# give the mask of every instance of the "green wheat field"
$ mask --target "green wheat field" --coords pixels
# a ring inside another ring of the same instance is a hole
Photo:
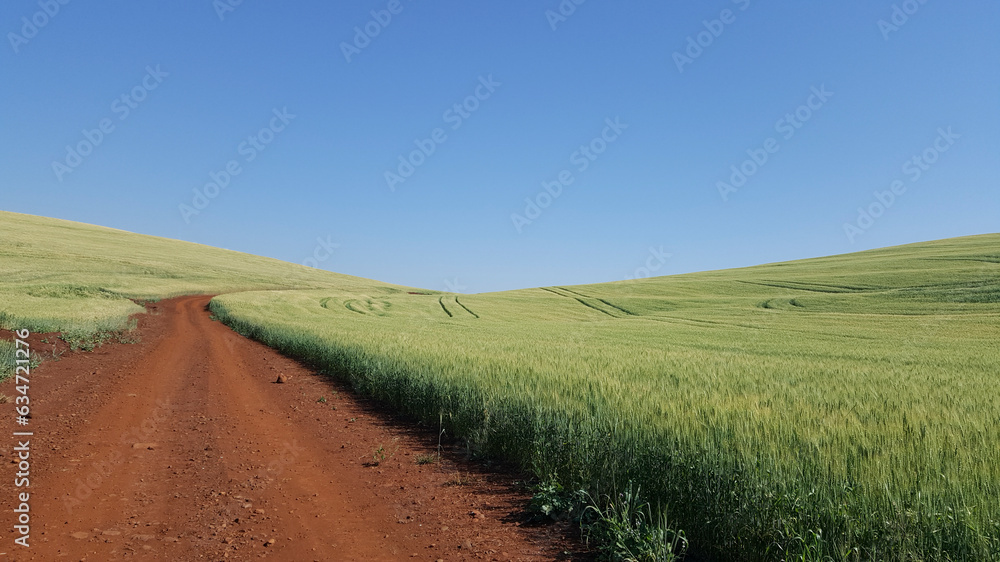
[[[0,212],[0,327],[83,334],[122,329],[141,307],[132,301],[188,294],[220,294],[211,302],[212,313],[235,329],[352,384],[355,389],[464,441],[474,454],[513,462],[553,489],[586,491],[595,502],[637,490],[661,526],[683,531],[693,551],[726,560],[1000,560],[1000,234],[972,236],[830,257],[746,268],[593,285],[548,287],[488,294],[460,295],[396,286],[209,247],[51,219]]]

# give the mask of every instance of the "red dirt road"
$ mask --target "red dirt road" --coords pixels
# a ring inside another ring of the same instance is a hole
[[[246,560],[262,558],[287,561],[456,560],[552,560],[576,557],[565,552],[581,545],[564,537],[565,527],[526,528],[518,523],[527,496],[511,487],[510,477],[482,472],[451,454],[436,463],[417,464],[436,451],[435,433],[406,427],[352,396],[345,389],[211,319],[205,307],[210,297],[187,297],[158,302],[140,320],[140,344],[107,344],[90,353],[68,353],[33,370],[30,391],[32,415],[28,428],[15,425],[12,404],[3,407],[9,433],[1,447],[8,462],[0,465],[0,518],[4,518],[0,560]],[[16,451],[12,431],[30,430],[30,548],[15,544],[15,496]],[[45,355],[54,345],[32,336],[32,349]],[[13,398],[13,382],[6,382],[0,391]],[[286,384],[275,384],[279,372],[291,377]]]

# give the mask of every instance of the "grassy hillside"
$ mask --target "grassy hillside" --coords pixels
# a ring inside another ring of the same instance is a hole
[[[450,435],[465,437],[473,450],[518,462],[549,484],[549,501],[567,500],[557,490],[585,489],[597,497],[636,488],[697,546],[732,560],[1000,560],[1000,398],[996,391],[1000,357],[1000,234],[968,237],[790,263],[598,285],[555,287],[466,296],[409,289],[224,250],[69,222],[0,212],[0,327],[83,333],[121,329],[142,300],[197,293],[227,293],[213,300],[214,313],[238,329],[349,380],[359,389],[435,425],[442,419]],[[0,341],[0,361],[10,351]]]
[[[607,284],[536,289],[476,295],[407,294],[372,286],[363,292],[330,289],[222,295],[213,300],[214,313],[244,332],[350,379],[358,389],[436,425],[442,414],[450,433],[466,436],[477,451],[518,461],[540,478],[599,494],[625,489],[629,480],[665,508],[667,515],[696,545],[733,559],[997,560],[1000,549],[1000,400],[996,391],[1000,359],[1000,235],[983,235],[782,264]]]
[[[34,331],[67,331],[81,333],[120,329],[125,326],[129,315],[145,310],[130,299],[149,300],[189,294],[211,294],[253,289],[336,287],[346,291],[371,287],[393,290],[391,285],[332,273],[275,260],[196,244],[136,234],[85,224],[0,211],[0,328],[28,328]]]

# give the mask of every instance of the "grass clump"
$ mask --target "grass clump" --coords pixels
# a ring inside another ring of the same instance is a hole
[[[84,326],[78,326],[62,332],[59,337],[69,345],[71,352],[80,350],[88,352],[110,341],[129,344],[137,343],[141,340],[137,326],[137,321],[134,317],[127,321],[123,327],[115,329],[108,329]]]
[[[0,340],[0,382],[4,381],[8,378],[13,375],[15,368],[15,345],[13,342],[5,340]]]
[[[425,454],[421,455],[418,455],[415,460],[416,464],[420,465],[424,465],[436,463],[438,459],[436,455],[432,454]]]
[[[587,539],[595,541],[604,559],[614,562],[671,562],[682,559],[687,550],[688,544],[683,532],[671,530],[662,515],[655,519],[651,505],[643,500],[630,481],[622,492],[596,501],[592,498],[584,513],[582,528]]]
[[[549,479],[536,485],[533,490],[533,496],[527,510],[534,520],[560,520],[568,518],[574,515],[574,511],[578,512],[585,504],[585,494],[581,491],[567,491],[557,480]]]
[[[18,359],[24,359],[16,355],[16,344],[12,341],[4,340],[0,340],[0,382],[4,382],[15,374]],[[38,366],[41,362],[40,356],[35,349],[30,350],[28,366],[30,370]]]

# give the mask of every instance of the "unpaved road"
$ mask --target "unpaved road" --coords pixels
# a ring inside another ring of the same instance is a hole
[[[408,560],[547,560],[577,558],[567,551],[581,546],[565,537],[565,527],[522,527],[519,523],[526,496],[511,485],[511,477],[483,472],[452,454],[426,464],[436,450],[435,432],[408,427],[298,364],[210,319],[206,297],[187,297],[158,302],[140,319],[141,343],[108,344],[90,353],[69,353],[34,370],[31,377],[30,506],[29,549],[14,543],[15,489],[15,430],[13,404],[2,406],[8,432],[1,447],[8,462],[0,466],[0,518],[4,529],[0,560],[248,560],[262,558],[293,561]],[[55,344],[38,334],[30,339],[34,351],[48,354]],[[13,382],[6,382],[0,391],[14,397]],[[286,384],[274,383],[279,372],[291,377]]]

